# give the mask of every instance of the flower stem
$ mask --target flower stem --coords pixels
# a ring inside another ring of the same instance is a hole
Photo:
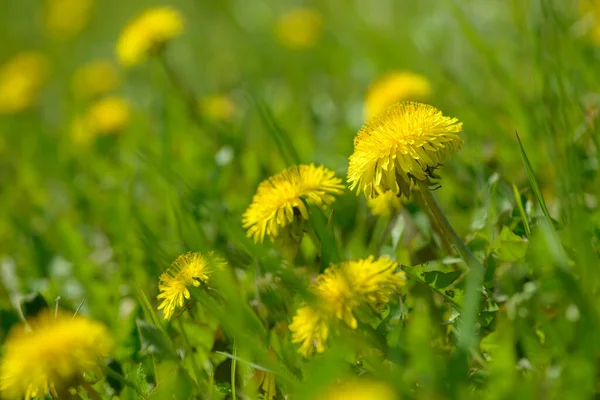
[[[470,268],[485,270],[485,267],[475,257],[467,247],[461,238],[456,233],[435,199],[431,193],[426,183],[418,180],[418,185],[422,195],[430,211],[436,220],[440,228],[455,250]]]
[[[236,385],[235,381],[236,375],[237,353],[237,345],[234,341],[233,348],[233,356],[231,370],[231,378],[232,396],[232,400],[236,400]]]

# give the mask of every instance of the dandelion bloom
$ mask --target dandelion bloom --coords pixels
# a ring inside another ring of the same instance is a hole
[[[289,48],[295,50],[303,50],[314,46],[321,35],[323,22],[321,14],[316,10],[309,8],[296,8],[282,15],[278,20],[275,27],[275,34],[280,43]]]
[[[227,121],[235,114],[235,105],[231,99],[224,95],[212,95],[206,97],[201,100],[199,105],[200,109],[200,112],[212,120],[219,121]]]
[[[57,38],[69,38],[78,35],[87,25],[89,21],[94,2],[93,0],[47,0],[44,18],[46,30],[50,36]]]
[[[342,193],[343,187],[339,178],[335,177],[334,172],[322,166],[311,165],[293,166],[271,177],[260,184],[250,206],[243,215],[243,226],[247,231],[248,236],[253,238],[255,242],[263,242],[266,234],[273,240],[280,234],[281,229],[286,228],[297,219],[308,220],[308,211],[305,204],[325,207],[335,200],[334,195]]]
[[[21,326],[14,328],[10,333],[4,346],[5,351],[0,368],[0,397],[29,399],[36,397],[44,398],[48,392],[55,397],[72,387],[76,387],[83,379],[83,374],[90,374],[99,370],[100,361],[110,353],[113,344],[107,329],[101,324],[81,316],[68,315],[62,312],[55,316],[53,312],[44,312],[30,322],[31,329]]]
[[[395,391],[386,383],[368,379],[351,379],[332,386],[317,398],[319,400],[346,400],[350,399],[355,400],[371,400],[375,399],[380,400],[398,400],[399,398]]]
[[[365,100],[365,117],[367,120],[374,117],[393,104],[400,101],[418,101],[425,100],[430,96],[431,88],[429,81],[424,76],[406,71],[396,71],[383,76],[372,84],[368,89]]]
[[[430,182],[428,178],[435,178],[434,171],[446,158],[456,152],[462,146],[463,140],[456,134],[462,130],[462,124],[457,119],[444,116],[441,111],[432,106],[414,102],[400,102],[391,106],[374,118],[365,123],[354,140],[354,152],[349,159],[348,179],[351,190],[357,189],[358,193],[363,192],[367,198],[373,198],[389,190],[399,197],[409,198],[411,188],[416,181]]]
[[[35,52],[25,52],[17,55],[0,67],[0,114],[9,114],[19,112],[30,108],[36,101],[40,88],[47,78],[48,66],[48,62],[46,58],[43,54]]]
[[[392,211],[400,209],[402,205],[400,199],[392,192],[388,191],[378,195],[378,196],[367,200],[367,204],[370,209],[371,213],[376,216],[387,216],[391,215]]]
[[[208,282],[210,274],[214,271],[215,268],[220,268],[224,265],[224,261],[210,253],[206,256],[195,252],[189,252],[178,257],[167,270],[160,276],[158,288],[160,292],[156,298],[163,301],[157,309],[163,309],[165,319],[169,320],[173,315],[176,308],[184,306],[184,301],[190,298],[189,286],[193,286],[197,287]]]
[[[318,276],[316,282],[310,289],[316,296],[316,303],[309,305],[305,304],[298,310],[289,327],[292,334],[292,343],[300,343],[299,353],[309,357],[314,352],[323,352],[332,324],[342,320],[350,329],[357,329],[358,323],[354,314],[358,307],[366,305],[377,310],[390,301],[391,296],[399,290],[405,283],[405,273],[398,269],[398,264],[386,257],[375,258],[371,256],[366,259],[344,262],[332,265],[322,274]]]
[[[183,31],[184,22],[181,14],[176,10],[170,7],[156,7],[147,10],[127,24],[121,33],[118,41],[116,50],[118,58],[124,66],[133,66],[144,62],[150,54],[156,52],[172,39],[180,35]]]
[[[72,89],[76,97],[83,99],[90,99],[107,93],[117,89],[120,83],[120,76],[114,64],[107,60],[100,60],[85,65],[78,69],[75,73],[72,80]]]
[[[118,96],[111,96],[99,100],[90,106],[87,112],[86,117],[88,125],[91,130],[100,134],[111,134],[119,132],[125,128],[129,121],[131,116],[131,108],[128,102],[124,99]]]

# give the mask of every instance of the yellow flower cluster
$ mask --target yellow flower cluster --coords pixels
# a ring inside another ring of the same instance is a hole
[[[378,216],[389,216],[393,211],[401,208],[402,204],[398,196],[392,192],[388,191],[381,194],[376,197],[368,199],[367,202],[372,214]]]
[[[380,194],[390,191],[396,196],[408,199],[415,180],[426,182],[435,177],[434,170],[449,156],[457,151],[462,146],[463,140],[457,135],[462,129],[462,124],[457,119],[444,116],[441,111],[432,106],[414,102],[396,103],[365,123],[354,140],[354,152],[349,159],[348,179],[351,190],[357,189],[358,193],[363,192],[368,199],[376,197]]]
[[[10,114],[19,112],[27,109],[33,106],[37,99],[41,87],[47,77],[49,65],[47,59],[43,54],[36,52],[24,52],[15,56],[0,67],[0,114]]]
[[[128,102],[120,96],[109,96],[96,101],[90,106],[85,114],[75,119],[72,127],[74,140],[81,144],[87,144],[99,135],[107,135],[119,133],[127,126],[131,117],[131,108]]]
[[[164,309],[164,318],[168,320],[173,316],[175,309],[183,307],[185,300],[190,298],[189,286],[193,286],[197,287],[208,282],[210,274],[217,268],[223,268],[226,262],[210,253],[206,256],[195,252],[190,252],[178,257],[167,270],[160,276],[158,288],[160,292],[157,298],[163,302],[158,306],[158,310]]]
[[[70,38],[79,34],[86,26],[90,18],[92,9],[94,4],[94,0],[48,0],[46,3],[45,16],[44,14],[45,29],[50,36],[57,38]]]
[[[324,167],[312,165],[293,166],[271,177],[260,184],[250,206],[243,215],[243,226],[247,231],[248,236],[253,238],[255,242],[263,242],[266,235],[274,239],[280,234],[281,230],[296,221],[308,219],[308,211],[306,205],[315,205],[324,207],[330,204],[335,200],[334,195],[340,194],[343,189],[340,178],[335,177],[334,172]]]
[[[383,76],[369,87],[365,100],[365,118],[368,120],[376,116],[390,106],[395,103],[402,101],[419,101],[426,100],[429,96],[431,92],[431,87],[429,82],[424,76],[406,71],[396,71]]]
[[[81,382],[84,374],[90,374],[99,370],[100,360],[108,355],[112,349],[113,344],[107,329],[101,324],[81,316],[72,316],[62,312],[56,315],[47,311],[28,323],[30,327],[20,326],[11,331],[5,344],[5,352],[0,365],[0,398],[22,398],[29,399],[37,397],[43,398],[49,393],[55,397]]]
[[[350,261],[332,265],[322,274],[317,277],[317,282],[310,288],[318,300],[313,304],[305,304],[297,312],[289,328],[292,333],[292,341],[300,344],[299,352],[307,357],[316,352],[324,352],[332,324],[339,320],[344,321],[346,325],[352,329],[356,329],[358,323],[354,314],[357,308],[366,305],[377,310],[389,302],[391,297],[405,284],[405,273],[398,269],[398,264],[386,257],[375,258],[371,256],[366,259],[355,261]]]
[[[176,10],[170,7],[156,7],[147,10],[128,23],[122,31],[117,44],[117,57],[124,66],[133,66],[143,62],[153,53],[160,50],[168,41],[182,34],[184,23],[182,15]]]

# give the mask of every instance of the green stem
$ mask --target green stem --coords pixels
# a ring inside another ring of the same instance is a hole
[[[417,181],[422,195],[431,213],[437,221],[439,226],[442,230],[446,237],[460,256],[467,264],[471,268],[477,268],[484,270],[485,268],[475,257],[467,247],[461,238],[456,233],[435,199],[431,193],[426,183],[421,181]]]
[[[233,348],[233,352],[234,358],[232,359],[231,376],[232,396],[232,400],[236,400],[236,385],[235,381],[236,375],[237,353],[237,345],[234,341]]]

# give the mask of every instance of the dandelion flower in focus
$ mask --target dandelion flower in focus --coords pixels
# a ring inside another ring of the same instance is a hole
[[[222,268],[225,262],[211,253],[207,256],[194,252],[190,252],[178,257],[167,270],[160,276],[158,288],[160,292],[156,298],[163,301],[158,308],[159,310],[163,309],[164,318],[168,320],[172,317],[176,308],[180,308],[184,305],[184,301],[190,298],[189,286],[193,286],[198,287],[203,284],[207,284],[210,274],[217,268]]]
[[[297,312],[289,328],[292,333],[292,343],[300,343],[299,352],[308,357],[315,352],[320,353],[324,351],[332,324],[342,320],[350,329],[356,329],[359,324],[353,312],[363,305],[369,306],[377,311],[390,301],[391,296],[398,291],[405,283],[405,273],[398,269],[398,264],[386,257],[375,258],[371,256],[366,259],[345,262],[332,265],[319,275],[316,282],[310,289],[316,296],[316,301],[309,305],[304,304]]]
[[[107,60],[103,60],[90,63],[83,66],[76,71],[73,77],[72,84],[72,88],[75,95],[79,98],[84,99],[88,99],[103,95],[118,88],[120,81],[120,76],[114,64]]]
[[[49,35],[56,38],[70,38],[79,34],[87,25],[90,18],[93,5],[93,0],[48,0],[46,4],[45,15],[45,28]]]
[[[353,379],[332,386],[324,393],[316,398],[319,400],[388,400],[398,400],[399,398],[395,391],[388,384],[368,379]]]
[[[301,50],[313,47],[317,42],[321,35],[323,26],[322,16],[317,10],[309,8],[296,8],[282,15],[278,20],[275,27],[275,34],[280,43],[289,48],[295,50]]]
[[[373,215],[378,216],[389,216],[395,210],[400,209],[402,205],[400,199],[393,193],[389,191],[378,195],[377,197],[369,199],[367,203],[370,210]]]
[[[101,324],[81,316],[75,316],[59,313],[56,317],[52,311],[41,314],[29,323],[32,329],[22,326],[12,329],[5,343],[5,352],[0,367],[0,398],[23,398],[28,399],[36,397],[44,398],[50,392],[54,398],[72,387],[76,387],[83,379],[83,374],[89,374],[99,371],[100,360],[110,354],[113,344],[107,329]]]
[[[226,121],[232,118],[235,112],[235,105],[231,99],[224,95],[213,95],[204,98],[200,102],[200,112],[212,120],[217,121]]]
[[[352,190],[357,189],[358,193],[363,192],[369,200],[388,191],[399,197],[409,198],[411,189],[416,181],[431,183],[429,178],[436,178],[434,171],[448,157],[456,152],[462,146],[463,140],[457,135],[462,129],[462,124],[457,119],[444,116],[441,111],[432,106],[414,102],[401,102],[391,106],[374,118],[365,123],[354,140],[354,152],[349,159],[348,181]]]
[[[183,17],[178,11],[170,7],[156,7],[147,10],[127,24],[121,33],[118,41],[116,50],[119,61],[125,66],[132,66],[137,65],[143,62],[152,54],[159,50],[172,39],[182,34],[184,25]]]
[[[331,204],[335,199],[334,195],[342,193],[343,187],[339,178],[335,177],[334,172],[322,166],[317,167],[313,164],[293,166],[271,177],[260,184],[250,206],[243,215],[243,226],[247,231],[248,236],[253,238],[255,242],[263,242],[265,236],[275,239],[281,232],[283,228],[287,228],[295,221],[308,219],[308,211],[304,203],[324,207]]]
[[[47,78],[48,70],[48,62],[46,58],[43,54],[35,52],[25,52],[15,56],[0,67],[0,114],[7,114],[16,113],[27,109],[33,106],[36,101],[41,87]]]
[[[389,73],[373,83],[369,88],[365,100],[365,118],[368,120],[374,117],[393,104],[402,101],[420,101],[425,100],[430,96],[431,88],[429,81],[424,76],[410,72],[399,71],[397,72]]]

